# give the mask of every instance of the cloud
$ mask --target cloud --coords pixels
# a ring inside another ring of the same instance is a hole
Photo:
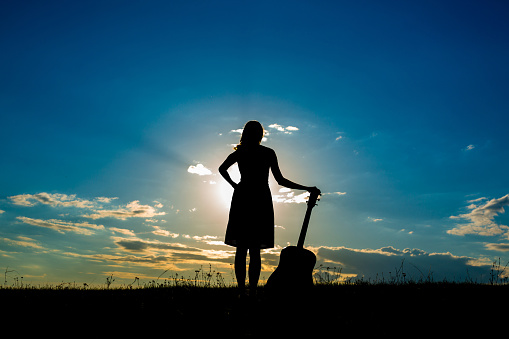
[[[509,194],[497,199],[493,199],[487,202],[477,205],[474,203],[479,203],[486,198],[481,198],[469,201],[470,205],[466,207],[471,210],[469,213],[449,217],[455,220],[466,220],[466,223],[457,224],[457,227],[447,231],[448,234],[459,235],[463,236],[467,234],[471,234],[485,236],[491,236],[507,234],[509,227],[504,225],[500,225],[495,222],[494,219],[497,215],[505,212],[504,207],[505,206],[509,205]]]
[[[287,190],[281,189],[284,190],[279,192],[285,194],[273,194],[272,196],[272,200],[277,203],[303,203],[307,202],[307,198],[311,195],[310,194],[309,192],[305,192],[297,195],[292,191],[288,192]]]
[[[127,251],[138,252],[143,252],[153,250],[165,251],[169,250],[180,251],[184,250],[187,251],[199,251],[199,249],[189,247],[183,244],[177,243],[168,243],[157,241],[153,241],[136,238],[114,238],[114,243],[122,249]]]
[[[118,197],[96,197],[98,198],[94,198],[98,201],[102,203],[111,203],[112,200],[118,199]]]
[[[156,230],[152,231],[153,234],[168,237],[175,238],[179,237],[179,234],[170,232],[166,230],[162,229],[158,226],[153,225],[155,226],[152,227]]]
[[[51,219],[48,220],[36,219],[21,216],[16,218],[26,224],[40,227],[49,228],[55,230],[60,233],[64,234],[66,232],[72,232],[85,235],[91,235],[96,233],[90,229],[98,230],[99,229],[104,229],[104,226],[102,225],[91,224],[87,222],[80,223],[64,221],[63,220]]]
[[[504,252],[508,252],[509,250],[509,243],[489,243],[484,246],[489,250]]]
[[[272,194],[272,200],[277,203],[306,203],[310,195],[309,191],[297,195],[289,188],[284,187],[279,190],[278,194]],[[321,197],[326,196],[334,197],[346,195],[346,192],[330,192],[326,193],[321,193],[320,195]]]
[[[0,210],[0,214],[2,214],[6,212],[4,210]]]
[[[102,260],[124,261],[152,267],[158,266],[162,263],[166,265],[171,262],[174,265],[185,265],[208,264],[211,262],[221,262],[230,265],[235,251],[227,250],[216,250],[193,247],[180,243],[171,243],[147,240],[136,238],[114,238],[114,243],[122,250],[133,254],[129,256],[102,256]],[[214,237],[208,236],[200,237],[194,240],[200,241],[204,240],[207,242]],[[191,239],[190,236],[185,238]],[[94,258],[99,258],[95,255]]]
[[[368,221],[372,222],[376,222],[374,223],[379,222],[384,220],[382,218],[378,218],[368,217]]]
[[[39,249],[45,249],[45,248],[38,244],[36,240],[27,237],[21,236],[16,237],[21,240],[14,240],[6,238],[1,238],[0,240],[1,240],[11,245],[16,246],[32,248]]]
[[[91,214],[83,215],[83,217],[94,219],[105,218],[109,217],[124,220],[128,218],[151,218],[155,216],[161,215],[165,215],[165,212],[157,212],[155,208],[149,205],[140,205],[138,200],[131,202],[124,207],[126,208],[108,209],[98,209],[94,211],[95,213]],[[157,204],[156,206],[161,205]]]
[[[197,174],[201,176],[206,175],[212,175],[212,172],[202,164],[198,164],[195,166],[193,165],[189,166],[188,170],[187,170],[188,172],[193,174]]]
[[[331,196],[342,196],[348,194],[345,192],[327,192],[325,193],[321,193],[320,196],[326,196],[330,195]]]
[[[95,204],[93,202],[88,200],[76,198],[76,194],[69,195],[56,193],[52,194],[44,192],[40,193],[34,194],[24,194],[8,197],[12,202],[13,204],[23,206],[34,206],[39,203],[47,205],[54,207],[60,206],[65,207],[92,208]],[[102,199],[108,199],[107,197]]]
[[[225,245],[223,241],[217,240],[219,238],[216,236],[207,235],[203,236],[194,236],[191,238],[197,241],[203,242],[210,245]]]
[[[286,128],[281,125],[275,123],[268,126],[270,128],[276,129],[278,131],[283,132],[286,134],[292,134],[292,132],[297,131],[300,129],[294,126],[287,126]]]
[[[467,146],[462,150],[466,151],[469,151],[475,149],[475,145],[471,144]]]
[[[134,231],[131,230],[118,228],[114,227],[111,227],[108,229],[114,232],[122,234],[131,236],[135,236],[135,235]]]
[[[436,281],[444,279],[451,281],[463,281],[470,278],[479,282],[486,281],[489,277],[491,265],[479,259],[463,256],[456,256],[450,253],[429,253],[420,249],[397,249],[391,246],[378,249],[355,249],[343,247],[320,247],[317,251],[318,259],[327,265],[334,264],[341,266],[343,273],[373,279],[383,277],[386,281],[398,276],[402,280],[402,273],[405,273],[405,279],[411,279],[416,280],[432,278]]]

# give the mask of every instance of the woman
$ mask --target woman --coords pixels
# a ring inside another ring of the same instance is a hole
[[[229,155],[219,168],[219,172],[234,189],[225,239],[225,244],[237,247],[235,258],[235,273],[239,288],[243,292],[245,288],[246,266],[246,258],[248,250],[250,255],[249,272],[249,285],[252,292],[256,290],[261,269],[260,249],[274,247],[274,216],[271,193],[268,184],[269,168],[278,184],[293,189],[312,191],[318,188],[305,186],[293,182],[283,177],[279,168],[276,154],[272,149],[260,145],[264,132],[262,125],[257,121],[248,121],[244,127],[239,144],[234,148],[235,152]],[[235,163],[237,162],[241,177],[239,184],[234,182],[226,170]]]

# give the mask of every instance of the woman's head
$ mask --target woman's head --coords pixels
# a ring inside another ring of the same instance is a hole
[[[248,121],[245,125],[240,139],[240,143],[235,148],[236,150],[239,146],[244,145],[242,146],[256,145],[260,144],[262,139],[264,135],[264,130],[262,125],[257,121]]]

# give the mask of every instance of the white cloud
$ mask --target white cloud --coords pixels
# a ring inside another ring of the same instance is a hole
[[[465,151],[469,151],[475,149],[475,145],[471,144],[467,146],[464,148]]]
[[[461,214],[457,216],[451,216],[450,219],[461,220],[466,220],[466,223],[457,224],[457,227],[447,231],[448,234],[461,235],[472,234],[486,236],[492,236],[505,234],[509,231],[509,227],[505,225],[500,225],[495,222],[494,219],[497,215],[505,212],[504,207],[505,206],[509,205],[509,194],[497,199],[493,199],[485,203],[478,205],[474,204],[480,202],[486,198],[481,198],[468,201],[472,204],[466,207],[471,210],[469,213]]]
[[[34,194],[24,194],[8,197],[12,202],[13,204],[23,206],[34,206],[39,203],[47,205],[54,207],[60,206],[65,207],[92,208],[95,204],[93,202],[88,200],[76,198],[76,194],[69,195],[56,193],[52,194],[44,192],[40,193]]]
[[[6,212],[2,210],[1,211],[0,209],[0,214],[2,214]]]
[[[292,132],[297,131],[300,129],[294,126],[288,126],[285,128],[284,126],[275,123],[268,126],[270,128],[276,129],[278,131],[282,132],[286,134],[292,134]]]
[[[187,170],[188,172],[193,174],[197,174],[201,176],[206,175],[212,175],[212,172],[202,164],[198,164],[195,166],[193,165],[189,166],[188,170]]]
[[[273,128],[279,131],[284,132],[285,130],[286,129],[282,126],[278,124],[272,124],[267,127],[272,128]]]
[[[277,203],[306,203],[310,194],[309,192],[305,192],[301,194],[297,195],[292,191],[286,193],[286,191],[285,190],[284,194],[273,194],[272,196],[272,200]]]
[[[309,191],[297,195],[289,188],[284,187],[279,190],[279,194],[272,194],[272,200],[277,203],[306,203],[310,195]],[[334,197],[346,195],[346,192],[328,192],[326,193],[321,193],[320,195],[321,197],[325,196],[329,196]]]
[[[155,208],[149,205],[140,205],[138,200],[131,202],[124,207],[126,208],[111,209],[107,210],[99,209],[95,210],[93,214],[83,215],[83,217],[94,219],[105,218],[109,217],[124,220],[135,217],[138,218],[151,218],[155,216],[161,215],[165,215],[165,212],[157,212]]]
[[[382,218],[378,218],[368,217],[368,221],[372,222],[376,222],[374,223],[379,222],[384,220]]]
[[[90,229],[98,230],[99,229],[104,229],[104,225],[98,225],[85,222],[82,223],[65,221],[56,219],[51,219],[47,220],[37,219],[20,216],[16,218],[26,224],[40,227],[49,228],[55,230],[60,233],[71,232],[86,235],[91,235],[96,233]]]

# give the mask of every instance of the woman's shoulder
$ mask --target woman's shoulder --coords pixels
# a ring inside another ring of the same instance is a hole
[[[276,158],[277,158],[275,151],[271,148],[264,146],[262,146],[260,145],[261,152],[265,158],[270,159],[270,161],[271,161]]]
[[[273,149],[266,146],[260,145],[260,149],[264,152],[271,153],[275,153],[275,151]]]

